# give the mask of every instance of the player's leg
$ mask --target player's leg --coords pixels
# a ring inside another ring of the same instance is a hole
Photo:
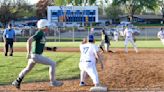
[[[161,39],[162,44],[164,45],[164,39]]]
[[[106,53],[107,52],[109,51],[109,43],[105,43],[104,45]]]
[[[127,49],[128,43],[128,37],[126,37],[125,40],[124,44],[125,46],[125,51],[127,54],[128,51],[128,47]]]
[[[18,77],[15,81],[12,82],[12,86],[13,84],[16,88],[20,88],[20,85],[24,77],[35,65],[34,61],[31,59],[29,59],[28,62],[27,66],[21,71]]]
[[[80,72],[80,82],[79,86],[85,86],[85,80],[87,73],[85,72],[84,65],[85,63],[84,62],[80,62],[79,64]]]
[[[6,57],[8,53],[8,48],[9,44],[8,46],[8,41],[7,38],[5,44],[4,49],[4,53]]]
[[[10,56],[13,56],[13,39],[11,39],[9,43],[10,49]]]
[[[104,40],[102,40],[100,46],[99,44],[100,49],[104,52],[103,45],[104,47]]]
[[[134,42],[133,38],[131,38],[129,39],[133,46],[137,54],[138,50],[136,44]]]
[[[79,86],[85,86],[86,84],[85,85],[85,80],[87,73],[83,70],[81,70],[80,73],[80,82]]]
[[[55,62],[48,58],[41,55],[35,54],[34,56],[35,58],[33,59],[37,62],[36,63],[46,64],[44,65],[49,65],[49,74],[50,82],[50,86],[59,86],[63,85],[63,83],[59,81],[56,80],[55,71],[56,62]]]
[[[86,70],[86,71],[91,78],[95,86],[99,86],[99,82],[98,73],[96,69],[96,64],[95,66],[94,63],[92,67],[88,67]]]

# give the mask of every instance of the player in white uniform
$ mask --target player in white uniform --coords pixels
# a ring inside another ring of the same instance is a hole
[[[114,31],[113,35],[114,33],[114,41],[118,41],[119,35],[118,31]]]
[[[136,44],[134,42],[133,36],[132,29],[131,29],[127,27],[126,27],[124,31],[125,41],[124,45],[125,43],[125,51],[127,54],[128,50],[127,46],[129,41],[131,42],[137,54],[137,52],[138,52]]]
[[[94,43],[94,39],[93,35],[89,35],[88,40],[88,42],[80,45],[80,50],[81,54],[79,66],[81,72],[80,75],[80,86],[85,86],[85,77],[87,73],[91,78],[95,86],[99,86],[99,82],[98,73],[96,67],[96,59],[101,62],[101,67],[103,70],[103,64],[99,56],[100,55],[98,51],[98,45],[97,47]]]
[[[161,30],[158,32],[157,37],[160,38],[161,41],[164,46],[164,29],[162,27]]]

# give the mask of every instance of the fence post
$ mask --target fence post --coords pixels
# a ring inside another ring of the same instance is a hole
[[[75,31],[74,27],[72,27],[73,29],[73,42],[75,42],[74,36],[75,38],[74,34],[74,30]]]

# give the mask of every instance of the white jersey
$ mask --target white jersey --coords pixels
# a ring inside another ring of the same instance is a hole
[[[114,36],[118,36],[119,35],[117,31],[114,31]]]
[[[132,29],[126,28],[124,32],[124,35],[127,37],[132,37]]]
[[[97,54],[98,50],[98,46],[94,45],[96,44],[89,43],[85,43],[87,44],[81,44],[80,47],[81,56],[80,61],[90,61],[94,63],[96,60],[95,54]]]
[[[164,31],[162,30],[163,31],[159,31],[158,34],[158,38],[163,39],[164,39]]]

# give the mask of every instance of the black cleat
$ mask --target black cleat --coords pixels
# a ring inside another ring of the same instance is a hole
[[[12,82],[12,85],[16,87],[18,89],[20,89],[20,83],[16,80]]]

